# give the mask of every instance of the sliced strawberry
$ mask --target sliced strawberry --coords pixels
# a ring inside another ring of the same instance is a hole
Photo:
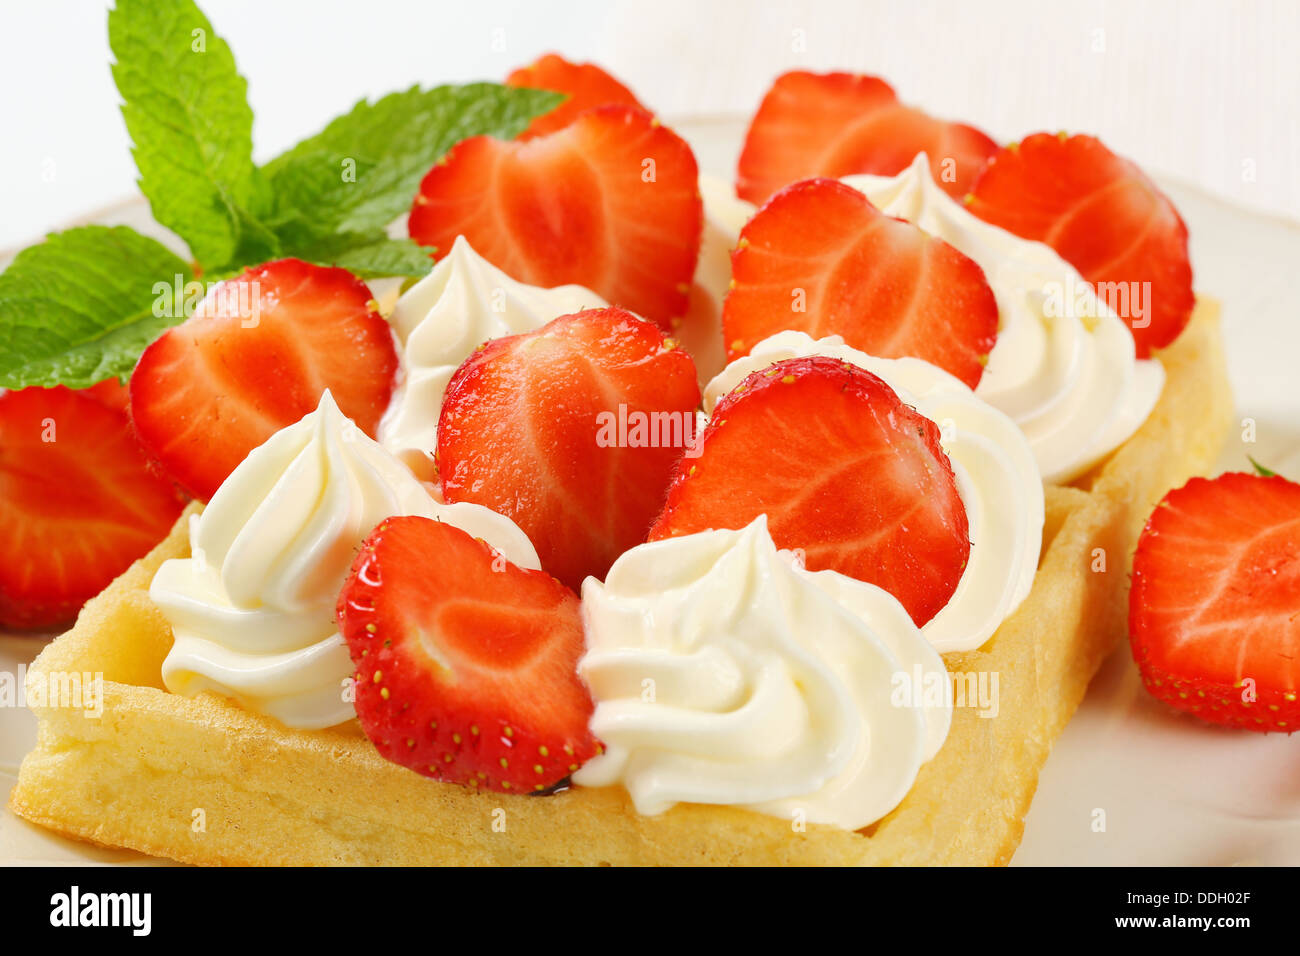
[[[52,629],[72,622],[83,603],[97,593],[165,537],[185,504],[170,481],[153,474],[120,405],[120,387],[114,382],[83,391],[33,388],[0,393],[0,629]]]
[[[733,258],[733,286],[724,303],[723,328],[729,360],[747,354],[759,341],[782,330],[800,330],[816,337],[839,333],[850,346],[880,357],[912,356],[925,359],[957,376],[973,388],[979,382],[997,334],[998,312],[995,297],[979,265],[944,241],[911,224],[883,215],[858,191],[833,179],[814,179],[793,184],[774,195],[745,226]]]
[[[340,409],[372,437],[391,396],[398,363],[391,329],[378,312],[367,286],[347,271],[286,259],[259,266],[219,285],[187,321],[167,331],[144,352],[130,381],[131,418],[145,450],[185,489],[205,502],[244,458],[276,432],[315,410],[324,391],[329,388]]]
[[[554,53],[544,55],[531,65],[514,70],[505,81],[508,86],[551,90],[568,94],[568,99],[555,109],[534,119],[518,139],[527,140],[552,133],[568,125],[581,113],[592,108],[609,104],[618,104],[643,109],[642,105],[628,88],[600,67],[589,63],[573,63]]]
[[[129,390],[116,379],[110,378],[86,389],[80,390],[80,394],[96,401],[108,408],[123,413],[127,412],[129,401]]]
[[[694,434],[694,416],[701,397],[692,358],[653,325],[613,307],[561,317],[535,332],[490,341],[456,371],[447,388],[438,428],[438,461],[444,499],[480,503],[513,519],[529,535],[546,570],[577,591],[588,574],[601,578],[621,553],[642,540],[662,505],[673,466]]]
[[[543,572],[519,568],[456,526],[422,517],[395,517],[382,522],[363,545],[338,601],[338,624],[357,669],[355,707],[363,729],[385,758],[435,779],[504,792],[527,793],[553,788],[599,750],[588,726],[594,705],[576,670],[585,648],[578,596]]]
[[[478,136],[458,143],[424,178],[409,219],[410,236],[423,244],[449,251],[456,236],[463,234],[478,253],[519,281],[544,287],[575,283],[664,326],[684,314],[699,247],[703,219],[696,162],[686,142],[641,110],[624,106],[605,106],[583,112],[568,127],[522,144]]]
[[[1147,521],[1134,557],[1129,619],[1131,647],[1147,689],[1165,703],[1209,722],[1264,732],[1294,732],[1300,725],[1300,485],[1282,478],[1229,473],[1214,479],[1195,478],[1166,496]]]
[[[718,403],[701,438],[698,456],[681,459],[664,508],[648,538],[654,540],[720,528],[741,530],[760,514],[767,514],[771,536],[780,549],[801,549],[807,569],[832,569],[881,587],[896,596],[919,626],[934,616],[953,595],[969,556],[968,519],[935,424],[902,402],[884,381],[855,365],[823,356],[784,360],[751,375]]]
[[[1097,291],[1131,327],[1140,359],[1171,343],[1187,324],[1194,304],[1187,228],[1173,204],[1135,164],[1116,155],[1091,136],[1039,133],[998,151],[975,183],[966,204],[972,213],[1017,235],[1046,243],[1075,267],[1086,280],[1100,284]]]
[[[964,196],[997,144],[981,131],[968,125],[935,119],[917,109],[899,103],[892,87],[877,77],[844,73],[816,74],[797,70],[779,76],[764,98],[750,126],[738,165],[737,194],[759,204],[781,188],[799,179],[820,176],[837,178],[853,174],[895,175],[907,167],[919,152],[927,152],[934,180],[953,197]]]

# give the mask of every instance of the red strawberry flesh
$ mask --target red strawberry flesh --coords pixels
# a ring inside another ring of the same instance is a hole
[[[912,356],[925,359],[976,387],[997,335],[998,311],[996,300],[980,266],[952,246],[913,225],[881,214],[861,192],[835,180],[813,179],[793,184],[773,196],[744,227],[733,261],[733,287],[724,303],[723,329],[730,360],[746,354],[764,338],[790,328],[817,337],[840,334],[850,346],[880,357]]]
[[[532,120],[528,127],[518,138],[522,141],[549,134],[566,126],[585,110],[605,105],[618,104],[644,109],[633,93],[624,85],[600,67],[593,64],[571,62],[556,54],[550,53],[544,55],[532,64],[512,71],[505,82],[509,86],[550,90],[567,94],[568,98],[555,109]]]
[[[1114,154],[1092,136],[1037,133],[999,151],[976,180],[967,204],[973,214],[1017,235],[1046,243],[1076,268],[1129,323],[1140,359],[1173,342],[1189,321],[1194,301],[1187,229],[1173,204],[1135,164]],[[1136,309],[1135,301],[1146,301],[1148,308]]]
[[[50,629],[70,623],[81,606],[166,536],[185,504],[171,482],[153,472],[136,441],[121,403],[122,388],[112,381],[84,391],[33,388],[0,393],[0,629]]]
[[[518,281],[545,288],[576,283],[667,328],[687,310],[687,295],[696,265],[703,220],[696,162],[686,142],[641,110],[615,104],[585,111],[560,130],[522,143],[477,136],[457,144],[424,178],[408,222],[411,237],[445,252],[461,234],[479,254]]]
[[[1149,518],[1135,553],[1130,601],[1130,641],[1147,690],[1170,705],[1214,723],[1260,731],[1294,731],[1300,723],[1300,549],[1300,485],[1282,478],[1230,473],[1214,479],[1195,478],[1165,497]]]
[[[880,586],[897,597],[919,626],[934,616],[953,595],[969,557],[968,522],[950,463],[940,445],[938,427],[901,401],[882,379],[849,363],[824,357],[789,359],[752,374],[716,405],[697,456],[680,461],[664,510],[648,536],[653,540],[719,528],[742,529],[760,514],[767,514],[771,536],[779,548],[801,550],[809,570],[831,569]]]
[[[167,331],[144,352],[130,382],[131,416],[143,446],[159,465],[192,495],[206,501],[253,449],[315,409],[327,388],[342,411],[372,437],[391,397],[398,362],[391,328],[378,312],[367,286],[347,271],[286,259],[253,268],[219,286],[211,300],[183,323]]]
[[[934,180],[954,198],[963,197],[997,144],[984,133],[968,125],[939,120],[899,102],[892,88],[877,77],[844,73],[816,74],[797,70],[777,77],[751,122],[738,167],[737,194],[758,204],[786,185],[810,177],[841,177],[854,174],[894,175],[906,168],[919,152],[927,152]]]
[[[594,754],[598,746],[587,727],[594,705],[576,670],[585,648],[578,597],[544,572],[517,568],[484,543],[449,524],[421,517],[396,517],[383,522],[364,543],[338,601],[338,622],[356,667],[356,710],[363,728],[383,757],[435,779],[504,792],[535,792],[553,787]]]
[[[438,429],[438,463],[445,500],[477,502],[512,518],[530,537],[546,570],[577,591],[586,575],[602,577],[619,554],[641,541],[661,506],[674,463],[693,434],[695,410],[700,399],[694,363],[656,327],[625,311],[610,308],[561,317],[536,332],[494,340],[476,352],[456,371],[446,391]],[[618,421],[659,423],[653,433],[646,427],[640,441],[631,427],[619,434]]]

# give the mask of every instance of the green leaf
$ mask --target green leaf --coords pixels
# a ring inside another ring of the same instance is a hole
[[[321,265],[344,267],[363,279],[400,276],[415,277],[426,275],[432,267],[431,249],[421,246],[409,239],[391,239],[381,230],[373,230],[365,233],[337,233],[325,237],[294,253],[306,261]]]
[[[552,110],[564,97],[549,91],[477,83],[459,86],[442,86],[426,90],[416,87],[386,96],[373,103],[362,100],[348,113],[333,120],[321,132],[301,142],[263,167],[275,198],[277,231],[322,234],[337,231],[363,234],[384,227],[410,208],[422,177],[457,141],[480,134],[512,139],[536,116]]]
[[[44,243],[24,249],[0,276],[0,387],[15,389],[62,384],[74,388],[88,387],[109,377],[127,378],[142,351],[165,329],[185,319],[183,308],[172,308],[170,290],[193,279],[187,264],[159,243],[125,227],[87,226],[49,235]],[[168,286],[167,299],[162,298],[162,286]]]
[[[245,81],[238,73],[229,47],[213,30],[209,21],[191,0],[118,0],[109,17],[109,40],[116,61],[111,69],[123,101],[122,114],[133,143],[140,188],[150,202],[154,218],[184,238],[196,259],[210,269],[278,254],[276,237],[260,223],[271,206],[269,187],[252,161],[252,112],[247,102]]]
[[[1276,477],[1278,473],[1262,465],[1251,456],[1247,455],[1248,459],[1258,474],[1263,477]]]

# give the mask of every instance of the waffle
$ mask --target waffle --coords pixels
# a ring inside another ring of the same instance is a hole
[[[573,789],[548,797],[505,796],[439,783],[381,759],[355,723],[324,731],[298,731],[210,694],[185,698],[164,691],[159,670],[171,643],[170,627],[148,597],[148,585],[162,560],[188,555],[188,511],[163,542],[86,606],[74,628],[54,641],[32,665],[29,682],[61,672],[103,672],[103,714],[95,720],[80,710],[33,705],[40,723],[38,746],[24,759],[9,805],[17,815],[70,837],[198,864],[285,865],[655,864],[678,865],[1005,864],[1018,846],[1040,769],[1098,667],[1126,631],[1129,563],[1143,521],[1166,491],[1213,465],[1225,434],[1231,409],[1216,303],[1201,299],[1188,329],[1161,357],[1168,381],[1159,404],[1137,434],[1094,471],[1069,487],[1049,486],[1042,556],[1032,593],[981,650],[945,656],[950,672],[998,674],[999,708],[996,717],[981,717],[974,707],[957,707],[949,737],[900,805],[880,822],[856,833],[722,806],[680,805],[656,817],[638,815],[622,788]]]

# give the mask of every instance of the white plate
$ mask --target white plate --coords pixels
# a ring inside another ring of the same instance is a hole
[[[1144,694],[1125,645],[1104,666],[1079,712],[1059,740],[1043,772],[1015,865],[1300,864],[1300,746],[1289,737],[1219,730],[1176,715]],[[1190,228],[1197,290],[1223,301],[1230,374],[1241,419],[1254,419],[1256,443],[1242,443],[1239,432],[1229,439],[1219,470],[1248,469],[1247,453],[1293,478],[1300,478],[1300,397],[1295,368],[1300,352],[1300,311],[1294,304],[1291,282],[1300,254],[1300,225],[1251,213],[1190,188],[1161,179]],[[0,861],[35,863],[126,863],[151,861],[133,852],[100,850],[55,837],[18,819],[0,810]],[[674,127],[693,143],[702,169],[730,179],[745,120],[723,117],[682,120]],[[0,792],[7,794],[20,758],[35,742],[35,721],[27,711],[0,708]],[[141,200],[96,213],[85,221],[130,225],[164,239]],[[38,641],[0,638],[0,670],[12,671],[40,650]]]

